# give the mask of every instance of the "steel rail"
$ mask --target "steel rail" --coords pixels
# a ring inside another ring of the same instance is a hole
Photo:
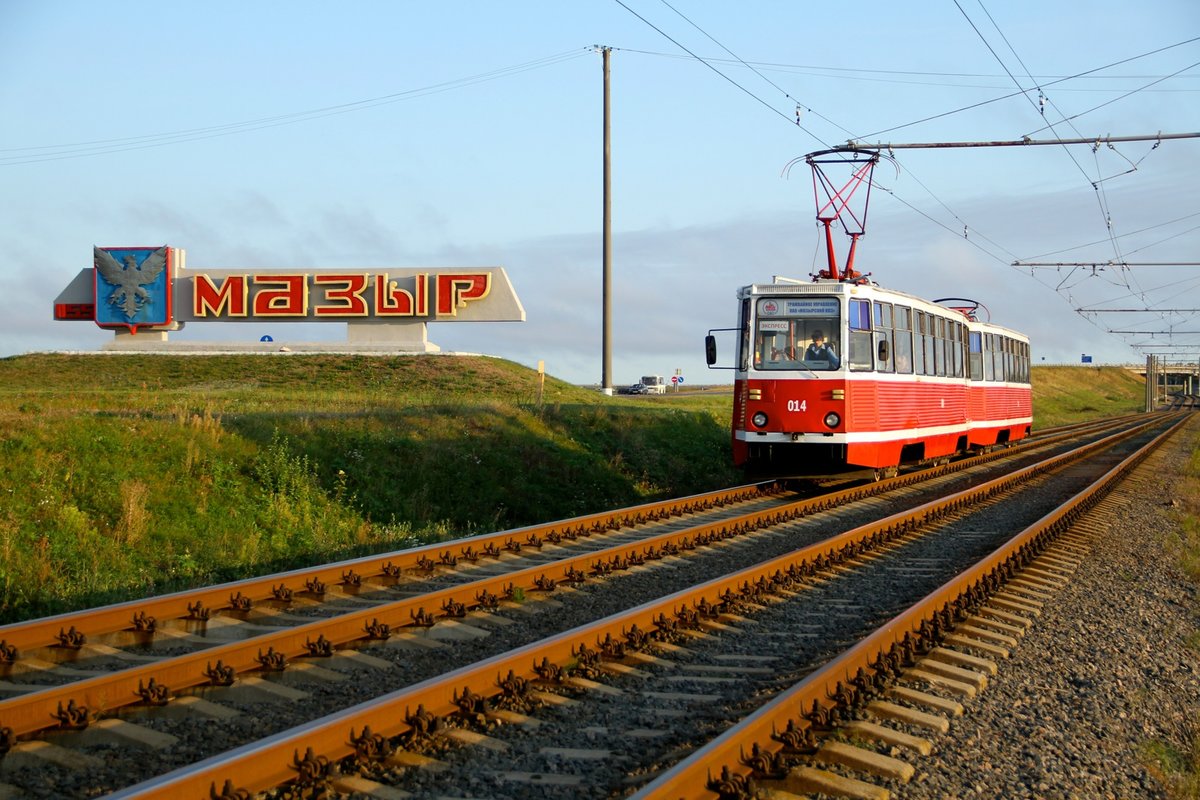
[[[19,651],[61,645],[60,633],[68,626],[86,638],[124,631],[139,630],[136,619],[152,619],[156,622],[195,618],[194,609],[210,611],[234,610],[231,601],[239,597],[253,603],[276,600],[277,586],[301,595],[311,583],[320,583],[332,588],[396,577],[401,571],[418,569],[422,559],[437,561],[443,552],[461,558],[464,546],[477,552],[490,546],[506,553],[527,545],[532,536],[540,539],[572,532],[583,535],[715,508],[725,504],[781,493],[776,483],[768,481],[663,502],[647,503],[614,511],[586,515],[559,521],[459,539],[205,587],[0,626],[0,642]]]
[[[880,657],[907,637],[917,634],[936,614],[983,585],[984,580],[1007,563],[1014,563],[1022,553],[1041,552],[1048,539],[1058,535],[1103,497],[1114,485],[1187,422],[1186,416],[1121,462],[1069,500],[1011,538],[996,551],[946,583],[786,691],[664,773],[633,796],[639,800],[716,800],[720,795],[709,787],[712,776],[746,776],[752,772],[745,755],[755,749],[760,754],[778,754],[785,746],[774,736],[792,725],[808,726],[801,714],[815,703],[825,708],[842,687],[852,684],[861,669],[871,676],[879,671]]]
[[[358,584],[395,578],[398,573],[419,569],[423,560],[439,560],[441,555],[462,556],[464,548],[472,548],[481,558],[488,547],[512,553],[532,540],[572,533],[579,536],[711,509],[722,505],[783,493],[777,482],[766,481],[662,502],[650,503],[500,532],[461,538],[444,542],[146,598],[0,626],[0,659],[6,651],[20,653],[35,649],[61,646],[68,640],[78,644],[92,638],[125,631],[148,633],[164,621],[197,619],[205,614],[239,611],[232,603],[254,604],[279,599],[278,592],[307,593],[310,585],[322,584],[338,592]],[[877,482],[870,491],[880,492],[945,473],[947,467],[939,467]],[[1067,433],[1095,423],[1081,423],[1050,429],[1024,441],[1036,446],[1065,437]],[[993,453],[957,461],[951,469],[965,469],[1001,455]],[[1125,418],[1115,418],[1098,424],[1121,422]]]
[[[463,696],[494,697],[502,684],[513,680],[537,681],[548,663],[561,668],[603,651],[606,640],[633,644],[651,630],[671,627],[689,610],[718,606],[798,567],[821,562],[833,567],[864,552],[863,543],[882,544],[975,501],[981,501],[1043,473],[1132,435],[1127,431],[969,489],[843,533],[735,573],[723,576],[597,621],[439,676],[150,780],[111,795],[112,800],[174,800],[181,798],[208,798],[224,786],[256,793],[293,781],[300,770],[306,774],[354,753],[362,738],[393,737],[412,730],[418,716],[424,719],[444,717],[460,710]]]
[[[798,519],[813,512],[831,508],[870,493],[871,487],[856,487],[844,491],[640,540],[474,581],[313,622],[38,691],[0,701],[0,729],[7,728],[17,737],[55,728],[64,709],[73,709],[73,717],[81,722],[116,709],[145,702],[146,687],[155,686],[159,701],[167,700],[171,693],[216,683],[216,673],[225,677],[282,665],[295,658],[324,655],[353,641],[386,637],[400,628],[418,626],[441,611],[442,619],[460,617],[468,610],[488,606],[488,598],[512,597],[516,588],[528,593],[551,590],[561,583],[578,582],[588,574],[601,575],[633,566],[641,559],[651,559]],[[1020,481],[1070,462],[1136,433],[1136,426],[978,486],[897,514],[869,526],[870,534],[968,502],[969,498],[998,492]],[[856,539],[842,533],[813,546],[816,553]]]

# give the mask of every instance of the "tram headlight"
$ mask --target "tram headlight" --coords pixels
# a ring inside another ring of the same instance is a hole
[[[759,411],[754,413],[751,419],[752,424],[757,428],[761,428],[765,427],[768,421],[767,413]]]
[[[834,412],[830,412],[825,415],[823,422],[828,428],[833,429],[837,427],[840,423],[840,416]]]

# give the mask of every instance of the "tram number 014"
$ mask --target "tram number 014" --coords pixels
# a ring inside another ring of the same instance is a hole
[[[806,400],[788,400],[786,406],[788,412],[802,412],[806,411]]]

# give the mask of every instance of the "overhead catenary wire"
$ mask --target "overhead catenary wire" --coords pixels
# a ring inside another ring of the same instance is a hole
[[[1124,136],[1103,136],[1062,139],[1035,140],[1029,139],[970,141],[966,142],[958,141],[897,143],[883,142],[871,144],[854,140],[844,147],[848,150],[888,150],[1005,147],[1054,146],[1065,144],[1097,145],[1124,142],[1158,141],[1180,139],[1200,138],[1200,132],[1164,133],[1159,132],[1152,134],[1143,134]]]
[[[787,119],[786,115],[781,113],[767,102],[719,71],[704,59],[683,45],[660,28],[632,9],[622,0],[613,0],[619,5],[684,51],[727,80],[734,83],[740,89],[760,103],[775,111],[775,113]],[[743,60],[688,18],[679,12],[665,0],[660,1],[708,38],[736,59],[738,63],[748,67],[748,63]],[[885,187],[879,187],[907,207],[939,226],[958,235],[953,229],[912,205],[896,195],[894,191]],[[969,226],[924,184],[917,181],[934,200],[951,214],[966,230]],[[798,109],[801,104],[787,92],[756,70],[752,70],[791,101],[796,102]],[[1005,259],[989,251],[974,240],[968,240],[971,245],[1000,263],[1006,263]],[[818,141],[823,141],[814,134],[801,126],[797,120],[795,124]],[[843,131],[848,132],[845,128],[825,118],[821,117]],[[986,237],[980,237],[994,246],[1000,247]],[[826,149],[834,149],[825,144]]]
[[[1168,266],[1200,266],[1200,262],[1148,262],[1106,261],[1064,262],[1034,262],[1016,261],[1011,265],[1022,267],[1115,267],[1122,268],[1136,266],[1151,266],[1155,267]]]
[[[803,104],[784,89],[768,78],[759,70],[733,52],[672,5],[666,0],[659,0],[665,5],[715,44],[720,47],[740,64],[753,72],[784,95],[788,99],[796,104],[798,108],[802,107],[807,111],[814,114],[823,120],[849,134],[850,132],[827,117],[821,115],[808,106]]]
[[[1145,156],[1135,161],[1116,151],[1114,143],[1129,141],[1152,141],[1154,150],[1167,138],[1194,138],[1200,134],[1156,134],[1134,137],[1113,137],[1109,136],[1085,137],[1075,128],[1072,120],[1081,115],[1068,118],[1066,114],[1059,112],[1063,119],[1054,124],[1066,124],[1074,130],[1077,136],[1071,140],[1057,135],[1054,139],[1036,143],[1041,144],[1063,146],[1067,153],[1071,153],[1066,144],[1083,144],[1091,146],[1095,162],[1096,176],[1089,175],[1072,153],[1070,157],[1083,176],[1094,189],[1108,236],[1106,241],[1111,244],[1115,253],[1115,258],[1109,261],[1118,261],[1124,258],[1118,243],[1121,238],[1112,223],[1112,215],[1109,210],[1104,191],[1103,183],[1116,175],[1105,177],[1100,167],[1098,151],[1101,146],[1106,146],[1125,159],[1130,168],[1119,174],[1126,174],[1136,169]],[[981,235],[968,225],[943,202],[923,183],[918,180],[919,184],[940,204],[942,208],[962,224],[962,237],[978,249],[1001,263],[1007,263],[993,252],[982,246],[974,238],[981,238],[993,247],[1004,249],[997,243]],[[790,100],[795,101],[794,97],[780,86],[762,74],[761,70],[738,56],[705,31],[692,20],[680,12],[666,0],[660,0],[670,9],[732,56],[740,66],[751,70]],[[1028,146],[1035,143],[1033,139],[1027,136],[1018,141],[1004,142],[962,143],[928,143],[909,145],[911,147],[945,147],[1016,146]],[[892,189],[880,185],[873,180],[873,185],[877,186],[913,211],[957,237],[958,231],[899,197]],[[1086,280],[1091,276],[1080,270],[1073,270],[1056,286],[1046,285],[1071,299],[1071,287]],[[1101,275],[1103,280],[1126,290],[1131,290],[1130,279],[1127,273],[1117,270],[1114,279]],[[1032,74],[988,12],[984,7],[985,12],[1022,66],[1032,82],[1036,85],[1038,81],[1032,78]],[[993,50],[993,54],[1020,91],[1006,96],[1010,97],[1021,94],[1028,98],[1030,90],[1024,89]],[[890,147],[884,143],[874,146],[864,145],[851,139],[850,144],[862,149],[886,150]],[[1108,67],[1103,67],[1073,76],[1070,78],[1082,78]],[[1141,87],[1136,91],[1145,91],[1150,87],[1161,83],[1162,79],[1155,79],[1149,84]],[[1139,299],[1146,300],[1146,291],[1140,288],[1133,292]],[[1039,104],[1034,106],[1040,115],[1044,115],[1045,105]],[[1150,54],[1187,43],[1183,43],[1153,50]],[[1046,283],[1031,271],[1030,276],[1040,283]],[[1134,59],[1126,59],[1106,66],[1110,67]],[[972,231],[973,238],[967,238],[968,230]],[[749,91],[761,103],[767,103]],[[626,4],[618,0],[623,7],[630,10]],[[695,57],[688,48],[681,48]],[[1135,92],[1127,92],[1122,96],[1128,96]],[[652,25],[658,32],[663,33],[658,27]],[[715,69],[712,64],[705,64],[711,69]],[[668,36],[667,38],[678,44],[675,40]],[[644,21],[643,16],[634,14]],[[1051,108],[1057,109],[1051,101]],[[890,149],[901,149],[901,147],[893,147]],[[1095,325],[1094,320],[1087,320]],[[981,9],[984,3],[980,2]],[[801,104],[797,103],[798,110]]]
[[[1095,177],[1090,176],[1065,143],[1063,149],[1093,189],[1113,254],[1112,262],[1120,263],[1128,260],[1122,252],[1104,182],[1117,175],[1104,177],[1098,153],[1100,144],[1093,145]],[[1123,94],[1082,113],[1069,116],[1059,110],[1051,99],[1050,107],[1063,118],[1057,122],[1046,114],[1046,104],[1048,99],[1028,68],[988,10],[982,0],[977,0],[978,4],[1037,89],[1039,101],[1035,108],[1048,124],[1032,133],[1050,129],[1061,143],[1062,138],[1055,129],[1056,125],[1067,124],[1076,134],[1081,135],[1072,120],[1136,93],[1147,86]],[[1136,276],[1128,270],[1118,269],[1116,273],[1119,281],[1136,296],[1149,304],[1145,292]],[[958,1],[954,0],[956,6],[1019,89],[1023,89]],[[1129,166],[1122,174],[1127,174],[1136,170],[1145,156],[1135,162],[1121,154]],[[1060,295],[1074,270],[1059,284]],[[1169,75],[1150,82],[1150,86],[1159,84],[1173,75]],[[1176,71],[1174,76],[1191,70],[1195,64]],[[1110,141],[1106,146],[1114,152],[1120,152]],[[1151,150],[1158,148],[1161,143],[1161,139],[1155,141]],[[1025,93],[1026,99],[1033,105],[1031,94]],[[1030,140],[1033,134],[1026,134],[1021,140]],[[1091,275],[1097,276],[1097,268],[1093,265]],[[1114,282],[1106,275],[1102,278],[1109,282]]]
[[[987,84],[926,80],[903,80],[897,78],[872,76],[911,76],[915,78],[974,79],[999,79],[998,75],[986,73],[969,73],[867,68],[801,64],[707,56],[707,61],[727,65],[742,65],[760,72],[778,72],[844,80],[946,88],[1003,90],[1008,87]],[[1114,74],[1102,76],[1083,75],[1079,76],[1049,75],[1032,77],[1036,83],[1045,86],[1066,80],[1097,81],[1149,80],[1160,76],[1136,74]],[[690,55],[637,48],[613,46],[614,51],[651,56],[674,60],[696,60]],[[1090,87],[1059,86],[1057,93],[1111,93],[1119,90],[1102,86]],[[1142,88],[1145,93],[1186,94],[1200,92],[1199,86],[1194,88],[1179,87],[1165,88]],[[1018,92],[1010,92],[1000,99],[1015,97]],[[1176,77],[1199,77],[1181,75]]]
[[[1159,83],[1200,67],[1200,62],[1195,62],[1167,75],[1158,78],[1143,86],[1126,92],[1105,102],[1066,118],[1062,122],[1073,120],[1119,101]],[[1027,136],[1031,136],[1053,127],[1048,125],[1025,134]]]
[[[936,202],[952,217],[958,222],[961,227],[963,239],[976,249],[995,260],[997,263],[1006,264],[1011,260],[1017,260],[1016,255],[1006,250],[1001,245],[988,237],[980,233],[980,231],[969,225],[944,202],[923,182],[919,180],[910,168],[908,171],[910,175],[929,195]],[[735,59],[738,65],[751,70],[785,97],[796,104],[798,114],[802,105],[788,92],[773,81],[766,77],[758,67],[752,65],[744,59],[734,53],[688,17],[680,12],[666,0],[662,0],[663,4],[673,11],[690,25],[701,33],[707,38],[718,45],[723,50]],[[1096,189],[1098,201],[1100,201],[1101,211],[1106,220],[1106,229],[1109,235],[1109,241],[1114,244],[1114,248],[1118,256],[1121,256],[1120,250],[1116,248],[1115,243],[1119,236],[1109,222],[1110,216],[1106,209],[1105,202],[1101,195],[1103,190],[1100,184],[1104,179],[1100,171],[1098,157],[1096,166],[1097,174],[1096,180],[1093,181],[1082,168],[1076,160],[1076,165],[1084,176]],[[937,225],[947,232],[957,237],[958,231],[940,220],[913,205],[902,198],[894,191],[887,187],[880,186],[877,182],[873,181],[873,184],[882,189],[900,203],[929,221]],[[1046,284],[1034,271],[1029,274],[1036,281],[1045,285],[1052,290],[1062,293],[1070,294],[1069,288],[1065,288],[1061,282],[1057,287],[1051,284]],[[1078,138],[1080,144],[1088,144],[1092,146],[1094,156],[1099,146],[1097,139],[1101,139],[1105,137],[1086,138],[1081,135]],[[1112,281],[1107,278],[1105,280],[1125,289],[1129,290],[1128,280],[1122,277],[1117,281]],[[992,248],[1007,252],[1009,260],[997,255],[995,251],[982,245],[981,241],[986,243]],[[838,125],[823,115],[815,114],[815,115],[845,132],[846,129]],[[681,48],[691,57],[702,61],[705,61],[696,55],[686,48]],[[739,85],[739,87],[756,98],[761,103],[765,105],[769,105],[763,100]],[[1154,146],[1155,148],[1161,143],[1161,139],[1158,135],[1154,135]],[[723,75],[728,80],[732,80],[719,71],[711,64],[706,63],[705,65]],[[1057,139],[1046,144],[1064,144]],[[1077,282],[1082,282],[1087,276],[1082,275],[1077,278]],[[650,25],[657,31],[665,36],[665,34],[656,26]],[[628,10],[632,10],[624,3],[619,4]],[[666,36],[671,41],[678,45],[672,37]],[[634,14],[645,22],[647,21],[640,15]],[[1137,163],[1131,163],[1131,168],[1136,168]],[[1115,150],[1110,142],[1107,147]],[[1027,144],[1027,141],[1022,141],[1021,144]],[[968,238],[968,231],[972,232]],[[1079,77],[1086,77],[1086,74]],[[1073,155],[1071,160],[1075,160]],[[1026,69],[1027,74],[1030,71]]]
[[[773,106],[699,56],[691,50],[634,10],[622,0],[613,0],[619,5],[681,49],[728,82],[753,99],[798,128],[826,147],[830,146],[814,133]]]
[[[1044,88],[1083,78],[1104,70],[1199,41],[1200,37],[1195,37],[1149,51],[1068,76],[1041,83]],[[927,122],[978,108],[985,105],[1003,101],[1024,93],[1029,90],[1022,90],[919,119],[899,125],[866,134],[859,138],[870,138]]]
[[[1200,215],[1199,211],[1187,215],[1119,235],[1121,237],[1128,237],[1177,223]],[[1080,245],[1030,256],[1028,260],[1034,260],[1082,249],[1100,244],[1108,240],[1099,240]],[[1200,229],[1200,225],[1165,238],[1153,244],[1158,244]],[[1128,255],[1153,245],[1149,245],[1126,252]]]

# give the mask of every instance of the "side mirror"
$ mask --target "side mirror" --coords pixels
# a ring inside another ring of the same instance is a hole
[[[717,349],[715,336],[710,334],[705,337],[705,353],[707,365],[711,366],[717,363]]]

